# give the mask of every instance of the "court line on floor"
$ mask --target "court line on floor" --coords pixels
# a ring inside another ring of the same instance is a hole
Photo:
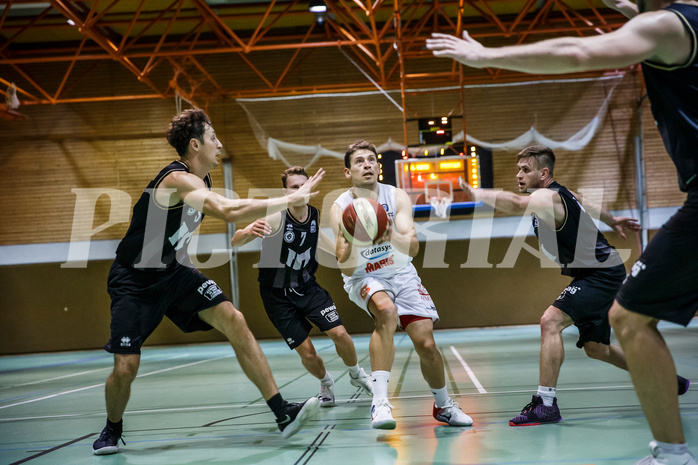
[[[86,374],[113,369],[112,366],[75,373],[52,378],[46,378],[30,382],[5,386],[0,389],[13,388],[36,384],[39,384]],[[24,393],[24,394],[4,399],[0,399],[0,403],[9,402],[16,399],[31,397],[35,395],[39,395],[42,393]],[[170,361],[187,356],[187,354],[181,354],[164,360]],[[162,359],[158,360],[147,360],[142,362],[142,365],[144,365],[156,362],[162,361]],[[42,392],[50,391],[50,389],[46,389]]]
[[[218,409],[252,407],[263,407],[267,405],[265,402],[226,404],[207,406],[181,407],[172,408],[152,409],[130,410],[126,411],[131,415],[136,414],[151,414],[155,413]],[[69,414],[36,416],[16,417],[0,418],[0,423],[16,421],[24,421],[79,417],[103,416],[103,411],[89,414]],[[558,392],[571,391],[600,390],[632,389],[633,385],[613,385],[611,386],[583,387],[577,388],[558,388]],[[368,403],[371,399],[367,397],[361,399],[361,393],[358,389],[357,392],[345,400],[337,399],[338,402],[353,403],[359,401]],[[487,394],[492,395],[501,395],[530,393],[532,389],[524,389],[520,390],[494,391],[488,391]],[[432,398],[431,394],[428,395],[390,396],[389,399],[413,399]],[[465,397],[479,395],[481,393],[459,393],[456,397]]]
[[[70,365],[97,360],[101,358],[105,358],[105,355],[100,355],[96,356],[74,360],[69,360],[64,362],[60,362],[46,365],[29,366],[20,368],[5,370],[0,371],[0,375],[4,375],[13,373],[24,372],[34,370],[43,370],[43,369]],[[27,357],[23,355],[22,357]]]
[[[306,450],[301,456],[294,464],[295,465],[301,464],[304,465],[308,463],[324,442],[335,427],[337,425],[326,425],[325,428],[306,449]],[[309,454],[305,461],[301,462],[308,453]]]
[[[459,361],[474,384],[480,393],[483,394],[487,393],[487,392],[477,378],[474,373],[469,366],[461,356],[458,352],[455,347],[451,345],[450,348],[452,352],[456,357]]]
[[[19,465],[27,462],[55,451],[81,441],[97,434],[98,433],[91,433],[86,435],[63,444],[54,447],[46,450],[34,455],[12,463],[9,465]]]
[[[61,392],[50,395],[11,404],[0,406],[0,410],[3,409],[20,405],[36,402],[53,398],[98,387],[104,386],[106,383],[102,383],[76,389]],[[138,378],[141,378],[152,375],[157,374],[204,363],[218,360],[226,358],[235,357],[235,353],[210,359],[202,360],[159,370],[143,374],[138,375]]]

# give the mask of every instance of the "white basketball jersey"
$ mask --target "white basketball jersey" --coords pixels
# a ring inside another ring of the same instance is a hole
[[[357,247],[359,258],[356,270],[351,277],[345,275],[345,281],[349,278],[362,278],[366,276],[388,278],[394,276],[407,268],[414,269],[411,263],[412,257],[399,251],[390,243],[387,242],[366,247]],[[394,220],[397,206],[396,195],[396,188],[390,185],[378,183],[378,203],[382,205],[389,217]],[[354,198],[350,189],[339,196],[335,202],[343,210],[351,204]]]

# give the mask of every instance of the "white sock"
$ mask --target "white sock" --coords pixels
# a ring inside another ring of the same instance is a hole
[[[439,389],[429,389],[434,397],[435,401],[435,405],[439,408],[445,406],[448,402],[450,398],[446,386]]]
[[[544,405],[549,407],[553,405],[553,401],[556,396],[556,387],[551,387],[539,386],[537,391],[537,395],[541,397],[543,401]]]
[[[373,389],[373,395],[374,405],[376,400],[384,399],[388,399],[388,386],[390,375],[390,371],[382,371],[372,371]]]
[[[347,367],[352,378],[356,378],[359,376],[360,368],[359,364],[358,363],[354,366],[347,366]]]
[[[322,385],[333,385],[334,383],[333,379],[329,371],[326,371],[325,376],[320,380]]]
[[[666,443],[655,440],[654,441],[662,451],[671,454],[680,455],[689,452],[687,445],[687,443],[680,444]]]

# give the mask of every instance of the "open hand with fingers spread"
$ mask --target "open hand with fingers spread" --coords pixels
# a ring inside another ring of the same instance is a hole
[[[316,196],[319,192],[316,188],[324,176],[325,170],[321,168],[311,177],[297,190],[287,195],[288,200],[290,205],[295,206],[301,206],[307,204],[310,198]]]
[[[640,231],[641,227],[638,220],[636,219],[624,217],[613,217],[612,229],[617,233],[623,238],[626,238],[625,232],[626,230],[633,231]]]
[[[465,194],[469,197],[471,201],[477,201],[476,192],[476,190],[471,186],[460,176],[458,178],[458,182],[461,188]]]
[[[466,65],[477,68],[481,68],[487,66],[481,61],[484,57],[482,52],[486,49],[484,46],[470,37],[468,33],[464,30],[462,39],[455,36],[438,33],[433,33],[432,38],[426,40],[426,45],[427,49],[432,50],[435,57],[452,58]]]

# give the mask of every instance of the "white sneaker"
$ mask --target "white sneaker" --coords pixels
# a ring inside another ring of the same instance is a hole
[[[320,383],[320,391],[317,397],[320,402],[320,407],[331,407],[335,405],[335,398],[334,394],[333,389],[334,384],[325,385],[325,384]]]
[[[351,374],[349,374],[350,380],[350,384],[356,387],[363,389],[364,393],[372,397],[373,391],[373,386],[372,379],[365,372],[363,368],[360,368],[358,377],[354,378]]]
[[[449,398],[448,404],[443,407],[439,408],[434,404],[433,409],[433,417],[437,420],[446,423],[451,426],[471,426],[473,422],[472,418],[463,412],[462,412],[457,403]]]
[[[698,463],[690,452],[687,452],[683,454],[669,454],[659,448],[658,444],[654,440],[649,443],[651,454],[637,462],[636,465],[698,465]]]
[[[372,419],[372,429],[387,429],[391,430],[396,428],[396,422],[392,416],[391,410],[394,408],[387,399],[380,399],[378,402],[372,405],[371,413]]]

